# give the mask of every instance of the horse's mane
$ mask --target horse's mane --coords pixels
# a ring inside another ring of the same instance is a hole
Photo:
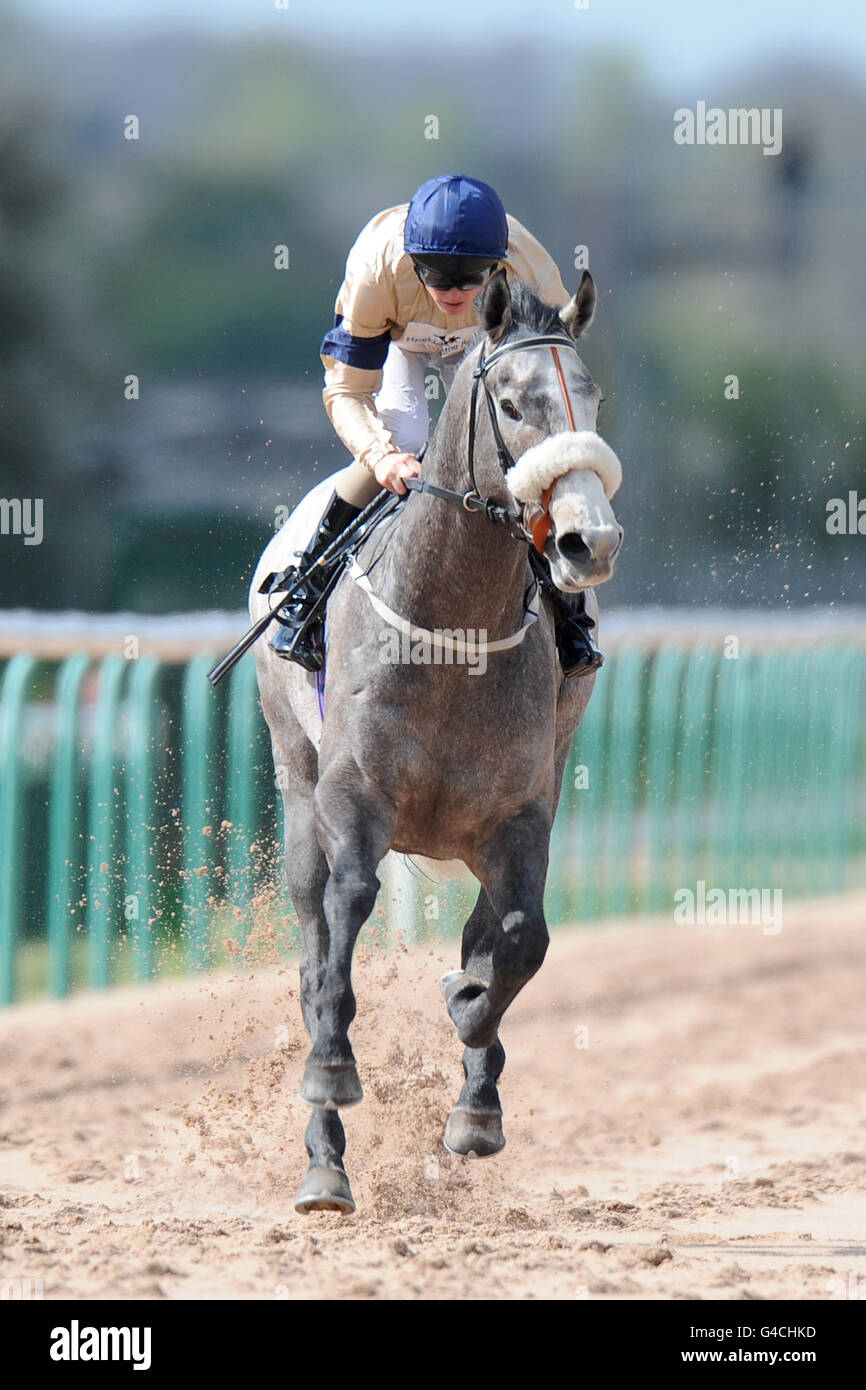
[[[549,304],[542,299],[523,280],[507,281],[510,292],[512,315],[515,323],[542,334],[563,331],[558,308]],[[468,344],[467,352],[478,345],[487,330],[480,326]],[[480,308],[483,303],[483,295],[478,302]]]

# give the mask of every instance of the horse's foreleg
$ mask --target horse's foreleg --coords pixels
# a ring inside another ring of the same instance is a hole
[[[346,1144],[345,1133],[338,1111],[314,1108],[305,1133],[305,1145],[309,1159],[309,1167],[295,1197],[294,1208],[303,1215],[315,1210],[337,1210],[347,1215],[356,1209],[343,1163]]]
[[[347,1032],[357,1009],[351,981],[352,958],[357,935],[372,911],[380,884],[375,869],[391,844],[392,822],[386,810],[377,803],[355,800],[346,789],[358,778],[342,770],[329,769],[317,785],[315,797],[318,837],[331,868],[324,894],[324,910],[328,931],[328,953],[320,987],[316,996],[314,1044],[306,1064],[300,1094],[308,1103],[330,1110],[357,1103],[364,1096]]]
[[[312,799],[316,771],[314,756],[301,747],[292,763],[275,755],[276,766],[292,767],[291,787],[284,788],[286,877],[293,904],[301,925],[300,999],[304,1021],[313,1043],[316,1035],[318,995],[321,989],[328,956],[328,928],[322,904],[328,876],[327,862],[316,837]],[[311,1116],[304,1139],[310,1165],[294,1199],[294,1208],[302,1215],[314,1210],[337,1210],[345,1214],[356,1210],[344,1164],[346,1139],[338,1112],[315,1110]]]
[[[514,998],[542,964],[549,941],[543,909],[543,895],[548,859],[551,818],[548,804],[539,798],[502,826],[481,845],[470,867],[480,880],[498,920],[485,977],[473,972],[488,962],[479,954],[466,953],[464,970],[444,975],[441,985],[448,1009],[463,1044],[472,1049],[487,1049],[494,1045],[502,1016]]]
[[[504,1050],[498,1038],[487,1048],[465,1048],[462,1061],[465,1080],[458,1099],[449,1116],[443,1142],[450,1152],[466,1156],[491,1156],[504,1148],[505,1140],[502,1128],[502,1112],[497,1086],[505,1061]],[[463,978],[488,982],[491,973],[493,944],[499,928],[498,919],[482,887],[474,908],[463,929],[461,955]]]
[[[453,1153],[466,1156],[484,1157],[496,1154],[505,1146],[505,1139],[502,1126],[502,1111],[497,1086],[505,1061],[505,1052],[498,1038],[491,1046],[484,1048],[465,1048],[462,1060],[465,1081],[457,1101],[450,1113],[443,1140],[446,1149]]]

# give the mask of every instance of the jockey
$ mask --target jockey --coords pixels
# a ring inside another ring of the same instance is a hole
[[[435,362],[447,391],[478,323],[474,302],[501,262],[508,276],[520,278],[548,303],[562,308],[570,299],[552,257],[516,219],[507,214],[496,192],[487,184],[463,175],[442,175],[425,182],[407,203],[380,212],[363,228],[348,256],[344,279],[336,299],[334,327],[324,336],[320,351],[325,370],[324,405],[339,438],[353,454],[302,557],[302,564],[314,561],[382,487],[401,495],[408,491],[402,479],[419,474],[418,453],[430,432],[424,375]],[[314,568],[292,602],[281,609],[281,622],[269,645],[280,655],[314,672],[322,667],[321,616],[310,622],[310,612],[331,576],[328,565]],[[564,675],[582,675],[596,669],[603,660],[591,637],[582,592],[554,604],[557,646]]]

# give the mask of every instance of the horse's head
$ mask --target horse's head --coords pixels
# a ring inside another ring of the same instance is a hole
[[[482,351],[491,364],[484,367],[483,386],[487,393],[493,432],[499,435],[500,463],[505,449],[514,462],[505,475],[511,495],[526,504],[530,523],[534,515],[542,530],[533,529],[549,561],[553,580],[563,591],[577,591],[609,580],[624,535],[609,502],[622,481],[619,459],[595,430],[601,394],[572,345],[592,321],[597,296],[591,275],[585,270],[575,296],[561,311],[544,303],[523,284],[510,286],[503,271],[495,274],[479,303],[479,316],[485,332]],[[554,335],[562,337],[562,346],[548,344],[518,348],[522,341]]]

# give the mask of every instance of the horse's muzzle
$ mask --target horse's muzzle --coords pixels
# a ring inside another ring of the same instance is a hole
[[[555,536],[548,548],[548,553],[552,576],[557,586],[565,591],[575,591],[604,583],[612,577],[615,562],[622,544],[624,533],[623,528],[617,524],[612,526],[586,527],[579,531],[570,531]]]

